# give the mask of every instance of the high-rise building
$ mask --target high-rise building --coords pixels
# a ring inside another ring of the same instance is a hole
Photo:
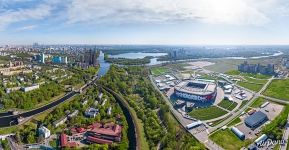
[[[43,52],[41,55],[41,63],[45,63],[45,54]]]
[[[52,59],[52,62],[55,63],[62,63],[62,57],[58,56],[54,56]]]
[[[68,61],[67,57],[63,57],[62,59],[62,63],[67,64],[68,62]]]
[[[65,57],[55,56],[52,58],[52,62],[55,63],[62,63],[67,64],[68,62],[66,55]]]
[[[91,50],[91,49],[85,53],[84,58],[84,63],[88,64],[89,65],[96,65],[97,63],[97,54],[95,50]]]
[[[275,71],[274,64],[269,64],[266,66],[265,66],[258,64],[248,64],[248,62],[246,61],[243,62],[245,63],[238,65],[238,70],[242,72],[253,73],[259,73],[267,75],[274,75],[275,73]]]

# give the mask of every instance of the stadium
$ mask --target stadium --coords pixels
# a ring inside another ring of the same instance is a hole
[[[217,86],[215,82],[211,80],[190,80],[186,81],[183,81],[176,85],[174,89],[175,89],[175,92],[176,96],[182,98],[190,100],[201,101],[205,102],[209,101],[213,101],[215,99],[217,91]]]

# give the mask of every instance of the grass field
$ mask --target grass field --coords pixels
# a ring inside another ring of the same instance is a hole
[[[243,100],[241,104],[240,108],[244,107],[248,102],[248,100]]]
[[[209,138],[222,147],[227,150],[235,150],[243,148],[241,147],[246,147],[254,141],[248,140],[242,141],[229,129],[225,129],[227,130],[221,130],[211,135]]]
[[[160,67],[155,67],[150,69],[152,70],[151,71],[152,75],[153,75],[157,76],[168,72],[168,68]]]
[[[264,84],[269,80],[265,79],[258,79],[247,77],[245,76],[244,78],[248,81],[246,82],[250,82],[260,84]]]
[[[249,79],[249,77],[257,79],[267,79],[271,78],[271,76],[260,74],[247,73],[243,73],[237,70],[229,70],[231,71],[227,71],[226,74],[231,75],[239,75],[244,77],[248,77]]]
[[[232,75],[240,75],[241,72],[237,70],[230,70],[224,73],[227,73],[225,74]]]
[[[261,106],[265,101],[265,99],[261,97],[258,97],[251,105],[251,107],[257,108]]]
[[[213,127],[221,123],[226,120],[233,115],[231,114],[226,117],[222,119],[211,122],[213,124],[210,126],[214,126]]]
[[[213,119],[224,115],[228,112],[223,110],[222,109],[215,106],[211,106],[213,107],[201,108],[192,110],[192,111],[188,114],[194,118],[201,120],[208,120]]]
[[[227,125],[228,127],[233,126],[241,122],[241,120],[238,116],[238,118],[236,118],[231,122]]]
[[[235,70],[239,67],[237,66],[245,61],[241,59],[224,59],[220,58],[222,59],[210,59],[210,62],[212,62],[216,64],[204,67],[206,69],[217,72],[224,73],[231,70]],[[281,60],[279,58],[273,57],[272,58],[268,58],[254,59],[247,59],[248,63],[256,64],[260,63],[261,64],[277,63]]]
[[[289,79],[285,79],[287,80],[273,80],[269,86],[268,87],[263,94],[267,96],[276,98],[280,99],[287,100],[289,101]]]
[[[231,111],[232,110],[237,106],[237,103],[232,101],[227,100],[223,100],[217,105],[223,108]]]
[[[260,89],[264,86],[261,84],[257,84],[246,82],[241,82],[243,81],[239,82],[238,81],[238,85],[239,85],[250,90],[257,92],[260,90],[262,90]]]

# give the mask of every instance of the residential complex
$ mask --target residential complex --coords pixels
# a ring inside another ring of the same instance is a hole
[[[243,62],[245,63],[238,65],[238,70],[242,72],[251,73],[260,73],[266,75],[275,75],[275,71],[274,64],[269,64],[266,66],[259,64],[248,64],[248,62],[246,61]]]

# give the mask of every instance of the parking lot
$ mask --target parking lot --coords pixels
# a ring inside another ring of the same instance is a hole
[[[269,121],[266,122],[262,124],[262,125],[255,129],[252,129],[246,126],[244,122],[245,118],[246,118],[251,115],[247,114],[242,115],[240,118],[242,122],[242,123],[236,126],[239,130],[245,134],[247,140],[248,139],[254,139],[261,135],[260,134],[261,129],[265,124],[270,123],[270,121],[274,120],[281,112],[284,106],[277,104],[273,103],[269,103],[266,107],[262,108],[253,108],[257,111],[255,112],[260,111],[266,114],[269,120]]]

